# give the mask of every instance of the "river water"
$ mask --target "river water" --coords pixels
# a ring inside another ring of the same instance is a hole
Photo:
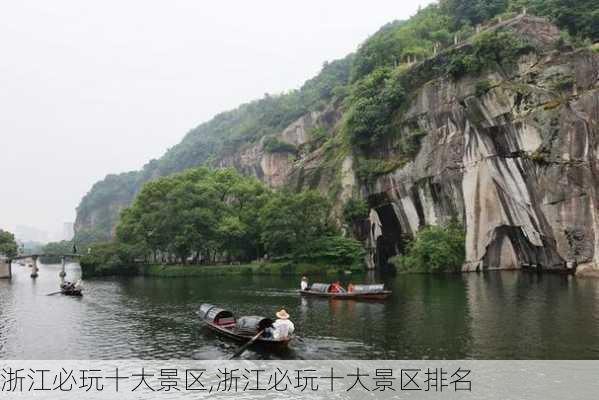
[[[93,279],[84,282],[85,294],[82,298],[46,294],[58,290],[60,265],[41,265],[38,279],[30,279],[28,267],[13,265],[13,280],[0,280],[0,359],[225,359],[234,353],[238,345],[219,338],[202,326],[196,315],[201,303],[207,302],[228,308],[238,314],[271,316],[282,306],[291,314],[299,339],[294,341],[287,352],[274,354],[248,350],[242,358],[257,359],[281,358],[293,359],[599,359],[599,280],[577,279],[571,276],[547,275],[507,272],[453,276],[401,275],[381,278],[394,293],[387,302],[358,302],[299,297],[295,279],[278,277],[218,277],[183,279],[171,279],[142,277]],[[67,279],[76,280],[80,275],[79,265],[68,264]],[[371,281],[372,277],[353,278],[354,282]]]

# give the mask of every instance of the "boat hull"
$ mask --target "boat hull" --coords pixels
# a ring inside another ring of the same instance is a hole
[[[202,320],[208,328],[220,335],[228,338],[240,343],[246,343],[250,341],[254,336],[242,335],[238,334],[231,330],[222,327],[213,323],[213,322],[203,319]],[[254,344],[268,349],[277,350],[286,349],[291,339],[281,340],[275,340],[259,338],[255,340]]]
[[[390,297],[392,292],[388,290],[370,293],[359,293],[345,292],[339,293],[323,292],[319,292],[307,290],[300,290],[301,295],[319,297],[334,299],[351,300],[384,300]]]
[[[62,289],[61,294],[69,296],[81,297],[83,295],[81,290],[63,290]]]

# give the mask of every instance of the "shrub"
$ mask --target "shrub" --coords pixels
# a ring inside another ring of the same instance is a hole
[[[398,141],[397,151],[402,160],[406,161],[414,159],[417,155],[420,150],[421,144],[422,139],[426,136],[427,132],[419,128],[405,135]]]
[[[480,80],[476,82],[475,87],[475,94],[478,98],[479,97],[487,93],[491,88],[491,82],[487,80]]]
[[[140,246],[126,244],[114,241],[116,242],[97,243],[91,246],[88,253],[82,257],[80,261],[81,265],[93,266],[98,267],[104,266],[109,267],[119,267],[135,263],[136,258],[142,258],[145,253],[145,249]]]
[[[322,146],[329,136],[327,131],[324,127],[318,126],[320,127],[313,128],[310,132],[310,141],[306,144],[307,150],[311,152],[317,149]]]
[[[0,256],[11,257],[15,257],[18,253],[18,246],[16,242],[14,234],[4,230],[0,230]]]
[[[576,80],[574,76],[570,75],[566,75],[556,78],[551,84],[551,86],[554,91],[568,91],[572,89],[576,83]]]
[[[293,153],[293,154],[297,153],[297,149],[294,145],[280,140],[274,137],[270,137],[264,140],[264,150],[269,153]]]
[[[550,163],[549,156],[549,152],[546,150],[542,149],[538,149],[530,154],[528,157],[532,161],[542,165],[546,165]]]
[[[316,241],[312,241],[307,243],[295,252],[294,256],[294,260],[320,264],[325,263],[330,265],[351,266],[363,265],[364,262],[365,252],[361,244],[355,239],[332,235],[330,236],[325,236]]]
[[[357,199],[351,198],[344,205],[343,212],[343,216],[346,223],[351,226],[354,222],[362,220],[368,218],[370,209],[366,201],[361,199]]]
[[[371,184],[380,176],[391,172],[399,168],[406,163],[402,160],[365,159],[359,159],[356,171],[357,177],[367,184]]]
[[[369,145],[388,135],[391,130],[393,113],[399,108],[405,98],[405,92],[400,82],[400,70],[393,71],[389,68],[379,68],[355,84],[349,100],[350,107],[345,124],[346,129],[353,144],[362,145]]]
[[[471,46],[455,52],[451,54],[446,67],[446,72],[455,79],[459,78],[467,74],[476,74],[494,65],[508,65],[516,61],[519,56],[534,50],[533,46],[521,37],[509,31],[503,31],[501,32],[484,32],[478,35],[473,41]]]
[[[443,272],[456,272],[460,271],[465,259],[465,236],[463,228],[454,222],[445,227],[439,226],[429,226],[425,227],[419,231],[413,241],[409,243],[406,253],[392,258],[390,262],[395,265],[400,272],[436,273]]]

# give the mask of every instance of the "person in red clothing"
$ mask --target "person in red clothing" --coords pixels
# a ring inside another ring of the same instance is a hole
[[[333,293],[344,293],[345,291],[345,289],[341,286],[339,281],[335,281],[337,282],[332,283],[330,288],[329,291]]]

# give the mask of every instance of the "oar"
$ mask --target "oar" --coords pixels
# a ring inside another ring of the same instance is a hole
[[[264,330],[261,330],[247,343],[237,350],[237,351],[231,358],[230,356],[230,360],[238,357],[239,356],[252,344],[263,334]]]
[[[62,293],[62,291],[57,291],[59,292],[55,292],[47,294],[47,296],[49,296]]]

